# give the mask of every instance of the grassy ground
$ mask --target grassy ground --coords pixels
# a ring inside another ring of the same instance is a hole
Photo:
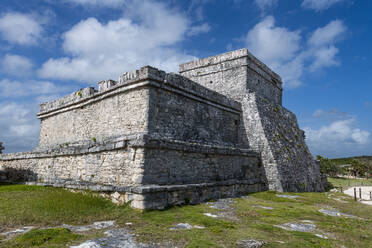
[[[346,188],[356,186],[372,186],[372,178],[368,179],[357,179],[339,178],[328,178],[328,180],[334,187],[338,187],[343,186],[341,187]]]
[[[0,229],[6,230],[13,228],[32,225],[40,227],[51,226],[57,226],[63,223],[74,224],[85,224],[103,220],[115,220],[120,225],[125,226],[126,221],[133,223],[130,227],[131,231],[137,234],[136,239],[143,242],[161,242],[170,240],[180,247],[237,247],[236,242],[245,239],[261,239],[269,242],[263,247],[372,247],[372,207],[353,202],[350,197],[343,199],[345,195],[338,193],[308,193],[290,194],[301,196],[296,199],[278,198],[275,192],[262,192],[249,195],[247,199],[242,198],[234,200],[232,213],[234,218],[229,219],[211,218],[202,213],[218,213],[220,210],[212,209],[206,204],[191,206],[174,207],[163,211],[148,211],[142,212],[131,209],[126,206],[117,206],[104,199],[88,194],[71,193],[67,190],[34,186],[14,185],[0,185]],[[88,238],[89,235],[77,235],[60,228],[53,231],[37,230],[17,237],[10,241],[0,240],[0,247],[64,247],[69,244]],[[274,226],[288,222],[299,222],[306,220],[313,221],[319,231],[330,239],[322,239],[310,233],[287,231]],[[317,211],[321,208],[332,208],[348,214],[355,215],[363,219],[356,219],[325,216]],[[207,227],[204,229],[198,229],[169,231],[169,228],[178,223],[186,223]],[[274,207],[273,211],[255,207],[255,205]],[[342,197],[342,201],[336,200]]]

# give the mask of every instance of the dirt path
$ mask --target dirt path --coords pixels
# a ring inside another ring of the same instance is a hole
[[[354,186],[356,187],[352,187],[344,191],[344,193],[350,196],[354,197],[354,188],[356,188],[357,192],[357,197],[359,200],[359,188],[361,188],[362,194],[362,200],[361,202],[365,204],[370,205],[372,206],[372,201],[370,198],[370,192],[372,192],[372,186]]]

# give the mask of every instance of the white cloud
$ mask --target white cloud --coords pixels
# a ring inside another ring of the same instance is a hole
[[[0,17],[0,32],[2,39],[6,40],[11,43],[15,43],[21,45],[31,45],[36,44],[37,40],[41,37],[41,34],[43,30],[40,23],[33,16],[25,14],[15,12],[11,12],[4,15]]]
[[[262,22],[258,23],[254,28],[249,31],[246,37],[246,41],[248,46],[254,53],[257,56],[265,61],[270,64],[286,61],[294,57],[295,53],[299,50],[299,45],[301,37],[299,31],[291,31],[285,28],[279,27],[275,27],[275,22],[274,17],[270,16],[265,18]]]
[[[310,66],[310,71],[315,71],[322,68],[339,65],[339,63],[335,58],[338,52],[338,50],[333,44],[337,42],[343,36],[346,31],[346,28],[342,21],[338,20],[334,20],[325,26],[320,28],[316,29],[310,37],[308,41],[309,46],[314,60]]]
[[[190,28],[187,34],[189,36],[194,36],[199,34],[208,32],[210,29],[210,28],[209,24],[205,23],[202,24],[197,26],[194,26],[190,27]]]
[[[344,152],[348,152],[348,150],[353,149],[361,148],[369,142],[369,138],[370,134],[368,131],[355,128],[356,121],[353,117],[349,119],[335,121],[328,125],[323,126],[318,129],[313,129],[310,127],[305,127],[306,139],[310,146],[312,150],[318,153],[322,153],[337,154],[341,155]]]
[[[255,4],[259,7],[262,13],[263,13],[268,9],[273,7],[277,5],[278,1],[279,0],[255,0]]]
[[[320,109],[316,109],[318,110],[315,110],[312,116],[315,118],[319,118],[334,119],[344,119],[350,117],[347,113],[339,111],[340,110],[335,109],[331,109],[327,111]]]
[[[338,65],[339,63],[336,58],[338,50],[334,45],[346,30],[346,28],[342,22],[338,20],[332,21],[327,25],[314,31],[306,43],[302,45],[302,39],[300,31],[296,30],[290,30],[284,27],[279,27],[275,25],[275,19],[270,15],[257,24],[250,30],[245,38],[246,45],[251,52],[275,71],[279,73],[282,77],[285,87],[290,88],[298,87],[302,84],[301,79],[304,72],[313,72],[328,67]]]
[[[284,81],[287,86],[295,87],[301,84],[299,78],[302,74],[303,62],[302,56],[298,56],[298,52],[300,48],[301,35],[299,31],[292,31],[282,27],[276,27],[274,18],[270,15],[252,28],[248,33],[246,37],[246,42],[247,46],[253,53],[256,56],[264,62],[271,68],[282,76]]]
[[[339,63],[335,58],[336,54],[338,53],[338,49],[333,46],[329,46],[331,47],[325,47],[315,50],[313,55],[314,57],[314,62],[310,65],[310,69],[311,71],[315,71],[321,68],[322,68],[339,65]]]
[[[344,0],[304,0],[301,6],[304,8],[315,9],[313,10],[319,11],[324,10],[329,8],[333,5],[337,3],[339,3],[343,1]]]
[[[124,0],[65,0],[65,2],[74,3],[72,4],[77,4],[85,6],[93,6],[110,7],[118,7],[123,6],[126,1]]]
[[[0,96],[3,97],[11,98],[27,96],[34,96],[38,95],[40,97],[42,94],[45,98],[45,95],[55,94],[72,91],[72,87],[62,86],[58,86],[52,82],[46,81],[39,81],[31,80],[23,82],[18,81],[14,81],[6,79],[0,80]]]
[[[17,55],[10,54],[6,54],[3,58],[1,64],[1,69],[4,73],[15,76],[20,77],[28,76],[32,72],[33,64],[31,60],[25,57]]]
[[[332,44],[339,39],[346,32],[346,28],[342,21],[338,20],[334,20],[330,22],[330,23],[323,27],[316,29],[311,36],[308,41],[309,46],[320,46]]]
[[[67,79],[83,81],[96,81],[109,78],[116,78],[122,73],[149,64],[170,71],[177,71],[177,64],[183,62],[194,59],[194,58],[179,51],[176,47],[177,43],[183,40],[189,28],[189,23],[185,16],[168,8],[164,4],[155,2],[145,1],[141,2],[133,1],[130,5],[126,5],[126,16],[121,18],[104,23],[94,18],[90,18],[82,21],[73,27],[62,36],[64,40],[63,45],[64,50],[69,56],[60,58],[50,59],[43,64],[39,71],[39,75],[44,78]]]
[[[34,103],[30,104],[23,104],[11,102],[9,103],[0,103],[0,129],[2,130],[0,133],[0,139],[4,144],[6,152],[15,152],[31,150],[33,148],[37,146],[37,142],[39,134],[39,122],[35,115],[36,115],[36,106]]]

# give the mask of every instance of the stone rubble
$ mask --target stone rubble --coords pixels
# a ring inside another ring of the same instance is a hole
[[[61,226],[64,228],[66,228],[72,231],[73,232],[84,232],[89,231],[93,229],[98,230],[103,229],[114,226],[115,225],[115,221],[101,221],[99,222],[94,222],[93,224],[85,226],[75,226],[64,224]]]
[[[275,208],[265,206],[257,205],[253,205],[253,207],[256,207],[261,208],[267,210],[272,210]]]
[[[170,230],[185,230],[194,229],[192,228],[197,229],[203,229],[206,227],[195,225],[191,225],[187,223],[179,223],[173,227],[170,228]]]
[[[118,228],[119,229],[114,229],[105,231],[104,233],[107,237],[90,240],[89,240],[79,245],[75,246],[70,246],[70,248],[103,248],[101,247],[110,248],[155,248],[159,247],[158,245],[154,244],[144,244],[138,243],[134,240],[133,235],[129,233],[126,229]]]
[[[295,199],[300,197],[301,196],[293,195],[288,195],[280,194],[276,194],[277,197],[286,198],[291,199]]]
[[[203,213],[204,215],[209,217],[216,218],[219,216],[214,214],[208,213]]]
[[[248,240],[244,240],[237,242],[237,245],[242,248],[259,248],[263,247],[266,243],[265,241],[259,240],[250,239]]]
[[[356,216],[352,215],[343,213],[337,210],[331,210],[323,209],[319,209],[318,211],[323,214],[335,217],[342,217],[355,218],[359,218]]]
[[[18,235],[23,234],[30,231],[35,227],[32,226],[27,226],[29,227],[24,227],[20,228],[10,231],[2,233],[0,234],[6,238],[8,238]]]

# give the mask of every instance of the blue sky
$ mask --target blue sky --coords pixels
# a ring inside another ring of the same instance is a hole
[[[0,141],[4,142],[7,152],[30,151],[38,145],[39,121],[36,117],[39,103],[55,99],[78,89],[94,85],[98,81],[109,78],[116,79],[123,73],[146,65],[151,65],[167,71],[177,72],[178,64],[198,58],[210,56],[245,47],[283,77],[284,85],[283,105],[296,114],[301,128],[305,130],[307,143],[314,155],[320,154],[327,157],[337,157],[359,155],[372,155],[372,79],[371,75],[372,43],[372,2],[359,0],[192,0],[185,1],[124,0],[1,0],[0,5]]]

